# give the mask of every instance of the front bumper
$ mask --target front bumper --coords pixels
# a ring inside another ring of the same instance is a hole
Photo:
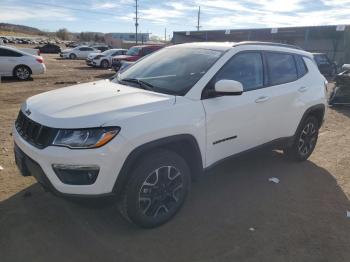
[[[127,144],[126,141],[120,134],[106,145],[100,148],[92,149],[86,149],[74,150],[62,147],[49,146],[43,149],[39,149],[31,145],[20,136],[15,128],[13,128],[13,134],[15,146],[24,156],[25,162],[29,169],[26,175],[32,175],[42,184],[47,188],[59,194],[79,196],[104,196],[113,193],[113,189],[118,175],[127,156],[126,152],[129,151],[122,147]],[[71,165],[95,165],[100,167],[100,171],[96,180],[92,185],[72,185],[62,183],[52,168],[54,164]]]
[[[93,66],[94,64],[92,60],[88,58],[86,60],[86,64],[89,66]]]

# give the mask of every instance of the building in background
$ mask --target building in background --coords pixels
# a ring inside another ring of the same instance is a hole
[[[191,42],[206,41],[229,42],[252,41],[260,41],[275,42],[296,45],[309,52],[326,53],[329,57],[340,65],[347,63],[350,63],[350,25],[340,25],[336,26],[319,26],[297,27],[272,28],[254,29],[213,30],[203,31],[191,31],[173,32],[173,43],[176,44]]]
[[[105,43],[108,45],[115,48],[128,48],[136,43],[136,38],[135,33],[109,33],[104,35]],[[138,44],[141,44],[149,42],[149,33],[138,33],[137,40],[138,38]]]

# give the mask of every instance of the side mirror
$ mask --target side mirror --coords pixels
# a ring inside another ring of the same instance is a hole
[[[219,81],[215,83],[215,93],[218,95],[241,95],[243,92],[243,86],[240,82],[233,80],[219,80]]]

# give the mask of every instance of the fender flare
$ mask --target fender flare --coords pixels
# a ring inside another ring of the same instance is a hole
[[[174,147],[178,146],[182,143],[186,143],[194,151],[191,154],[191,161],[185,158],[185,160],[188,164],[190,168],[191,172],[192,178],[195,179],[202,174],[203,170],[203,162],[201,152],[198,143],[196,139],[193,135],[187,134],[180,134],[166,137],[149,142],[146,143],[137,147],[129,154],[124,163],[120,171],[113,188],[113,192],[118,195],[121,193],[129,179],[129,174],[132,170],[134,168],[133,164],[142,157],[144,153],[160,148],[164,148],[172,150]]]

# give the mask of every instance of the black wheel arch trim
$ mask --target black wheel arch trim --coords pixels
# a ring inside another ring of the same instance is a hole
[[[166,137],[149,142],[139,146],[132,151],[125,160],[114,185],[113,192],[119,196],[124,188],[130,177],[130,172],[133,170],[135,162],[146,153],[158,149],[166,149],[177,152],[173,148],[174,146],[178,146],[182,143],[186,143],[193,150],[190,161],[184,157],[184,159],[187,163],[191,171],[191,175],[192,179],[195,179],[203,173],[203,162],[201,153],[198,142],[194,136],[189,134],[180,134]],[[180,153],[179,155],[183,157]]]
[[[296,136],[298,132],[301,127],[302,123],[305,121],[308,116],[313,115],[318,118],[319,122],[319,126],[320,128],[323,123],[326,107],[324,104],[317,104],[315,105],[310,107],[305,111],[303,115],[295,132],[294,137]]]

